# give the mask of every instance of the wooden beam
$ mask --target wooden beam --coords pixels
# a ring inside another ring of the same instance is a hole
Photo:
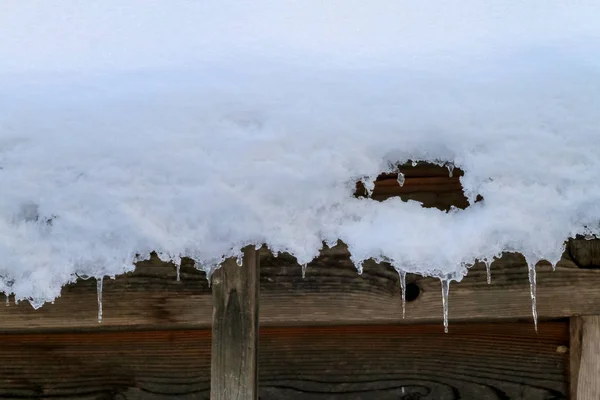
[[[442,324],[440,280],[407,274],[407,286],[413,297],[407,302],[406,319],[402,318],[401,290],[397,272],[390,267],[369,262],[365,264],[363,275],[358,275],[345,246],[339,246],[325,251],[307,267],[306,278],[302,278],[301,268],[292,256],[282,255],[276,258],[265,252],[261,252],[260,290],[260,326],[378,324],[388,323],[401,324],[428,323]],[[154,259],[139,263],[135,272],[103,281],[103,321],[98,325],[96,285],[91,279],[66,286],[55,304],[48,304],[36,311],[25,302],[0,307],[0,332],[11,332],[36,329],[40,331],[73,330],[151,329],[157,326],[169,329],[210,328],[212,323],[212,295],[204,274],[194,269],[192,261],[185,261],[181,268],[181,281],[176,281],[176,266]],[[463,280],[450,286],[449,306],[450,333],[454,324],[461,321],[532,320],[527,266],[522,256],[508,253],[500,260],[493,263],[491,285],[487,285],[485,265],[476,265]],[[600,315],[600,269],[580,269],[565,255],[554,272],[549,264],[537,267],[537,307],[540,320],[570,317],[574,315]]]
[[[382,201],[392,197],[399,197],[405,201],[412,200],[420,202],[423,206],[428,208],[433,207],[442,210],[447,210],[454,206],[463,209],[469,206],[468,200],[465,196],[459,179],[464,173],[459,169],[455,169],[452,177],[449,176],[449,172],[446,167],[430,165],[420,165],[416,167],[400,167],[405,177],[404,183],[401,187],[397,180],[398,174],[381,174],[374,182],[374,189],[370,197],[375,200]],[[359,181],[355,195],[360,196],[366,196],[367,194],[363,184]]]
[[[571,343],[570,347],[571,355],[570,361],[571,371],[571,400],[595,400],[600,399],[600,315],[595,316],[580,316],[571,318]]]
[[[589,240],[579,238],[568,240],[567,247],[567,251],[571,259],[581,268],[596,269],[600,269],[600,240],[595,239]]]
[[[235,260],[230,259],[221,266],[212,277],[212,294],[213,301],[211,369],[211,400],[253,400],[258,399],[258,363],[259,269],[259,261],[257,253],[253,246],[244,248],[243,265],[237,265]]]
[[[484,399],[489,400],[531,400],[564,399],[568,396],[567,370],[568,356],[564,350],[569,340],[568,321],[540,322],[539,333],[535,333],[529,323],[479,324],[455,324],[447,335],[439,325],[263,328],[260,333],[259,378],[261,400],[289,399],[422,400]],[[210,374],[211,331],[196,330],[22,334],[5,334],[0,341],[0,399],[46,399],[209,400]]]

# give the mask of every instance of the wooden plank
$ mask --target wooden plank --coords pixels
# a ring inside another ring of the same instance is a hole
[[[210,386],[210,330],[197,331],[160,331],[81,333],[15,334],[3,335],[0,341],[0,398],[63,399],[144,399],[165,398],[196,399],[198,393],[204,394],[207,399]]]
[[[253,246],[244,248],[243,265],[237,266],[235,260],[230,259],[218,270],[212,275],[213,310],[212,327],[211,400],[249,400],[258,399],[258,340],[259,306],[258,300],[259,290],[259,261],[257,253]]]
[[[566,321],[540,324],[540,335],[536,335],[527,323],[456,325],[451,334],[444,334],[441,326],[379,326],[304,328],[294,329],[270,329],[261,334],[261,399],[287,399],[291,400],[310,399],[413,399],[428,400],[481,399],[493,400],[524,399],[564,399],[567,390],[566,373],[567,355],[556,351],[568,342],[568,329]],[[274,364],[266,351],[285,356],[285,362]],[[262,375],[263,368],[270,374]]]
[[[398,174],[381,174],[375,181],[374,190],[370,197],[375,200],[382,201],[392,197],[399,197],[405,201],[412,200],[420,202],[423,206],[429,208],[433,207],[443,210],[448,210],[453,206],[463,209],[468,207],[469,203],[463,192],[460,177],[464,175],[463,170],[455,169],[451,178],[447,168],[428,164],[421,164],[415,167],[404,166],[399,169],[405,176],[404,184],[400,186],[397,180]],[[366,196],[366,191],[363,184],[359,181],[355,195],[360,196]]]
[[[383,192],[396,194],[418,192],[428,192],[435,191],[439,192],[454,191],[462,191],[462,187],[460,182],[459,177],[427,177],[405,178],[404,185],[400,187],[396,177],[391,179],[389,178],[378,180],[377,179],[375,189]]]
[[[353,267],[341,247],[337,252],[332,251],[325,254],[316,262],[309,264],[305,279],[288,279],[299,269],[292,260],[282,256],[276,259],[268,257],[262,261],[263,271],[273,273],[264,277],[274,282],[262,282],[263,295],[261,305],[266,325],[299,324],[400,323],[425,323],[442,321],[442,306],[440,284],[438,279],[407,275],[407,286],[418,293],[413,300],[408,302],[406,319],[402,319],[400,286],[397,272],[390,267],[366,262],[362,276],[353,276]],[[520,319],[532,321],[527,264],[522,256],[515,254],[507,254],[492,265],[492,283],[487,285],[485,267],[481,264],[475,266],[461,282],[451,284],[449,303],[451,330],[453,321],[511,320]],[[537,269],[537,308],[540,319],[568,317],[575,314],[588,315],[600,311],[600,270],[581,270],[565,257],[553,271],[549,264],[540,264]]]
[[[571,399],[576,400],[595,400],[600,399],[600,316],[571,317],[571,356],[570,360],[571,372]]]
[[[403,323],[442,323],[440,280],[408,274],[407,285],[415,300],[407,302],[406,320],[402,318],[401,294],[398,274],[389,266],[366,263],[363,274],[359,276],[343,245],[326,251],[308,266],[305,280],[301,274],[301,269],[293,257],[282,255],[276,258],[262,253],[260,279],[261,326],[297,325],[329,325]],[[25,302],[0,308],[0,330],[4,332],[35,329],[41,330],[106,329],[146,329],[158,326],[169,329],[210,328],[212,319],[212,296],[204,275],[193,268],[191,262],[185,262],[181,269],[181,281],[177,283],[175,266],[155,260],[140,263],[136,272],[104,281],[103,298],[103,323],[97,324],[96,282],[89,280],[66,286],[60,299],[35,311]],[[451,284],[449,302],[450,332],[454,323],[461,321],[510,320],[521,319],[532,321],[527,266],[521,255],[509,254],[492,265],[492,284],[487,286],[485,266],[476,265],[461,282]],[[553,272],[549,265],[540,265],[537,270],[537,306],[540,320],[578,315],[600,315],[600,269],[579,269],[566,255]]]
[[[452,400],[456,399],[517,400],[565,399],[567,391],[567,371],[568,355],[563,351],[568,345],[568,321],[540,322],[538,335],[527,323],[488,324],[455,324],[450,334],[444,334],[441,326],[367,326],[276,328],[260,329],[260,395],[261,400],[368,400],[372,399],[387,400]],[[0,398],[127,400],[209,399],[210,381],[210,330],[162,331],[20,334],[3,335],[0,345]]]
[[[567,251],[571,259],[581,268],[600,269],[600,240],[589,240],[578,238],[569,240],[567,246]]]

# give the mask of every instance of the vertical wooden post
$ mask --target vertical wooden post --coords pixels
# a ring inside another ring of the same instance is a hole
[[[583,316],[579,317],[572,317],[570,322],[571,326],[570,331],[570,383],[571,387],[570,392],[572,400],[596,400],[600,399],[600,316]]]
[[[253,400],[258,399],[258,367],[257,363],[258,349],[258,324],[259,264],[258,253],[253,246],[244,248],[243,265],[239,267],[233,259],[228,260],[213,274],[212,281],[213,312],[212,327],[211,400]]]

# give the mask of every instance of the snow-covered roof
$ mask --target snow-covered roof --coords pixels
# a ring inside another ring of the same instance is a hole
[[[531,266],[543,258],[556,263],[568,236],[599,233],[600,199],[600,3],[596,1],[417,1],[265,1],[261,2],[108,0],[99,3],[64,0],[59,7],[48,2],[7,0],[0,15],[0,288],[37,306],[58,296],[63,285],[79,276],[117,275],[131,269],[137,253],[144,258],[154,249],[165,258],[191,257],[209,273],[226,257],[237,256],[243,246],[266,244],[274,251],[291,252],[302,265],[316,256],[323,243],[346,242],[358,267],[367,258],[389,261],[399,271],[459,279],[474,260],[490,260],[503,251],[523,252]],[[380,202],[352,196],[358,179],[366,182],[408,160],[449,161],[466,171],[461,180],[471,207],[445,212],[393,198]],[[477,193],[486,199],[473,205]]]

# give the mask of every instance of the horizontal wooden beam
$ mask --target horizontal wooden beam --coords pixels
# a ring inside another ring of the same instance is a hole
[[[402,318],[401,292],[398,273],[389,266],[365,263],[363,275],[358,275],[345,247],[339,246],[322,252],[321,256],[307,266],[306,277],[302,279],[302,270],[293,257],[282,255],[276,258],[266,252],[261,255],[260,289],[260,326],[375,324],[442,323],[440,280],[412,275],[407,275],[407,296],[406,319]],[[185,261],[181,268],[181,281],[176,281],[176,266],[154,258],[150,261],[140,262],[135,272],[103,281],[103,320],[100,325],[97,320],[96,281],[88,280],[65,286],[61,298],[35,311],[27,302],[0,307],[0,330],[5,332],[36,329],[40,330],[107,329],[145,329],[159,326],[164,329],[209,328],[212,320],[212,302],[211,291],[203,273],[194,269],[191,263]],[[450,333],[454,322],[465,321],[514,320],[532,320],[527,266],[520,255],[508,254],[492,264],[492,285],[486,284],[486,272],[483,265],[476,265],[460,283],[453,282],[450,286],[449,307]],[[578,268],[566,255],[553,272],[550,265],[539,265],[537,269],[537,307],[540,320],[585,315],[600,315],[600,270]]]
[[[441,193],[445,192],[458,191],[462,192],[462,187],[458,177],[416,177],[414,178],[406,178],[402,186],[399,185],[397,178],[389,179],[384,179],[376,181],[374,193],[391,194],[397,195],[405,193],[424,192],[436,192]]]
[[[448,336],[437,326],[370,326],[267,328],[260,331],[259,370],[259,395],[262,400],[289,399],[425,399],[448,400],[459,398],[499,400],[514,399],[565,399],[567,391],[568,321],[541,322],[537,335],[528,323],[488,324],[456,324]],[[75,399],[127,399],[132,400],[209,399],[211,338],[209,330],[22,334],[4,334],[0,343],[0,398]]]
[[[398,197],[405,201],[411,200],[419,202],[425,207],[449,210],[452,206],[463,209],[469,206],[468,201],[463,192],[460,177],[464,175],[463,171],[457,168],[453,170],[452,177],[446,167],[422,163],[414,167],[405,165],[398,169],[404,174],[404,181],[402,186],[398,181],[398,173],[391,173],[381,174],[375,181],[374,189],[370,196],[374,200],[382,201],[392,197]],[[359,183],[356,195],[366,196],[366,190]]]

